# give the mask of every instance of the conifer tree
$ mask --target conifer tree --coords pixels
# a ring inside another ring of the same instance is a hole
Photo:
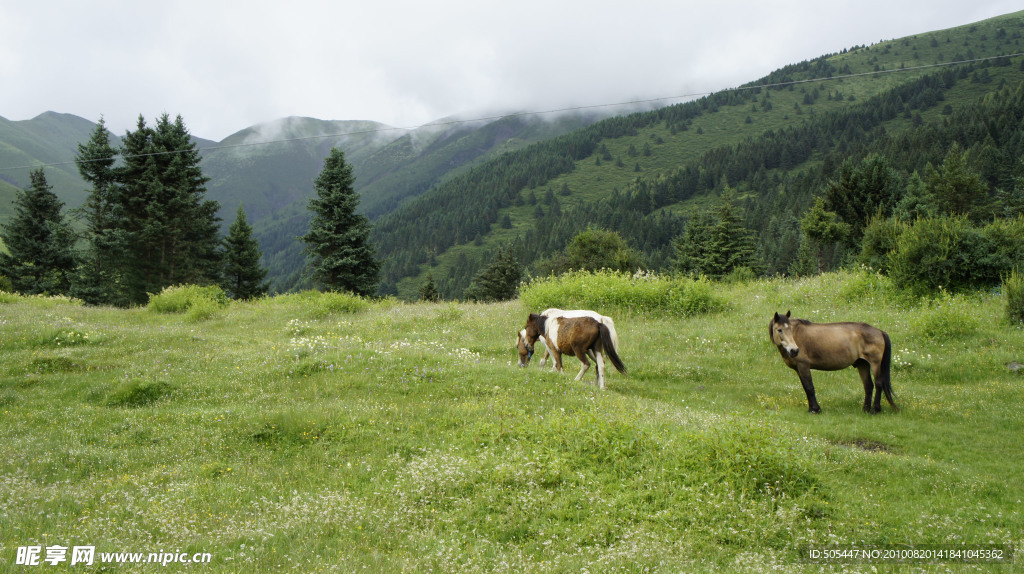
[[[147,126],[144,118],[140,116],[136,131],[126,133],[120,152],[125,163],[116,170],[120,188],[115,214],[118,220],[115,234],[124,274],[123,288],[129,304],[143,304],[151,293],[157,293],[167,286],[184,283],[206,284],[218,282],[221,263],[218,249],[220,242],[217,213],[219,203],[205,199],[205,178],[199,165],[201,158],[180,116],[173,122],[164,113],[153,128]]]
[[[896,170],[890,164],[889,160],[876,154],[870,154],[858,163],[848,158],[840,167],[838,178],[825,185],[823,210],[834,212],[841,221],[849,225],[849,233],[846,234],[852,244],[858,244],[863,235],[863,231],[871,218],[878,214],[886,217],[892,214],[903,190],[906,186]]]
[[[430,302],[434,302],[439,301],[441,297],[433,278],[432,274],[428,274],[427,282],[419,288],[419,294],[420,300]]]
[[[17,191],[14,202],[15,214],[7,224],[2,226],[0,233],[9,253],[0,253],[0,274],[8,278],[16,292],[28,294],[66,294],[70,286],[70,277],[76,265],[73,249],[74,234],[61,213],[63,204],[52,191],[52,187],[48,184],[43,169],[30,172],[30,185],[27,189]]]
[[[948,151],[943,163],[937,168],[927,164],[924,180],[926,185],[926,193],[934,200],[940,214],[965,215],[977,224],[989,218],[994,211],[991,199],[988,195],[988,187],[980,175],[968,166],[967,151],[963,151],[955,141]]]
[[[475,277],[465,292],[465,297],[470,300],[485,301],[500,301],[514,298],[523,273],[523,268],[512,248],[499,249],[493,262],[483,271]]]
[[[259,261],[262,255],[258,243],[252,236],[252,228],[248,223],[244,209],[240,204],[235,220],[229,228],[228,236],[223,240],[225,269],[223,275],[222,288],[233,298],[243,300],[259,297],[267,293],[269,286],[264,280],[268,271],[259,265]]]
[[[707,250],[710,243],[712,229],[714,225],[714,219],[709,211],[696,211],[689,215],[687,224],[682,234],[673,241],[673,247],[675,254],[674,268],[678,272],[689,275],[698,275],[706,273],[705,266],[708,255]]]
[[[79,270],[73,281],[71,294],[93,304],[109,303],[114,304],[120,303],[116,287],[119,273],[115,236],[116,222],[114,217],[118,188],[114,166],[118,151],[110,144],[111,135],[101,117],[87,144],[78,144],[78,151],[75,158],[81,178],[91,185],[85,203],[73,211],[74,216],[85,225],[83,234],[86,245]]]
[[[823,249],[844,239],[849,235],[851,228],[850,224],[838,220],[838,215],[834,212],[825,210],[824,198],[818,197],[810,210],[805,214],[800,223],[801,229],[807,238],[814,244],[818,274],[823,273]]]
[[[718,210],[718,222],[711,231],[710,240],[707,251],[706,272],[709,276],[721,278],[740,267],[752,267],[754,260],[754,237],[752,231],[743,226],[739,209],[735,204],[735,191],[727,187]]]
[[[735,203],[735,192],[727,186],[716,213],[700,212],[693,214],[683,234],[673,242],[676,253],[676,269],[681,272],[696,275],[702,274],[715,278],[723,277],[740,267],[751,267],[754,263],[754,233],[742,224],[739,210]]]
[[[350,291],[359,295],[371,295],[377,292],[379,264],[374,257],[374,251],[368,240],[370,225],[366,216],[355,213],[359,199],[353,188],[354,178],[351,166],[345,161],[344,152],[337,148],[332,148],[321,172],[314,182],[315,197],[310,200],[309,207],[313,214],[309,232],[300,238],[306,245],[308,272],[316,285],[323,289],[331,291]]]

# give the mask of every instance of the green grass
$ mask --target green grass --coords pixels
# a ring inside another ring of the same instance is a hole
[[[611,373],[605,393],[565,375],[515,366],[514,335],[531,309],[521,301],[487,305],[352,301],[309,293],[227,305],[198,323],[183,313],[84,307],[69,299],[0,297],[0,559],[6,569],[22,545],[97,545],[97,552],[210,552],[213,564],[176,568],[209,571],[542,572],[819,571],[821,566],[800,561],[807,545],[1024,545],[1019,437],[1024,417],[1024,379],[1004,367],[1024,354],[1024,329],[1007,326],[1002,296],[985,294],[918,301],[897,292],[885,278],[861,270],[800,280],[765,280],[713,287],[727,306],[695,315],[599,308],[615,317],[629,376]],[[860,411],[862,389],[855,370],[814,374],[823,415],[809,415],[796,375],[782,364],[764,331],[771,313],[787,311],[817,321],[865,320],[888,331],[894,344],[893,385],[901,411],[869,415]],[[558,283],[550,283],[543,295],[557,297]]]

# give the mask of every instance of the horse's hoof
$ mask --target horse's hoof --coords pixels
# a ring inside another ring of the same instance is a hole
[[[807,411],[811,414],[815,414],[816,415],[821,413],[821,411],[820,407],[818,408],[812,408]]]

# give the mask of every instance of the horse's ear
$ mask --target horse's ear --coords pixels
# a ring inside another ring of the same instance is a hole
[[[791,314],[790,310],[787,310],[786,317],[787,319],[790,318]]]

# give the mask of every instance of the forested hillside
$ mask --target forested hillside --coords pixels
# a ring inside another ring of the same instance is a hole
[[[219,142],[193,137],[203,156],[203,171],[209,178],[209,196],[220,204],[224,231],[239,205],[243,205],[256,230],[275,289],[283,292],[299,285],[303,261],[295,237],[305,232],[309,217],[307,203],[312,193],[312,183],[331,147],[343,149],[356,171],[356,187],[363,199],[359,209],[372,218],[380,217],[450,176],[494,156],[577,129],[607,116],[607,112],[583,112],[547,117],[535,115],[513,115],[468,121],[450,117],[416,129],[395,128],[370,121],[337,121],[290,117],[246,128]],[[76,146],[88,139],[95,123],[73,115],[48,112],[30,120],[10,121],[0,117],[0,223],[9,219],[16,187],[28,185],[29,166],[46,165],[48,182],[69,210],[81,206],[88,188],[74,164]],[[122,134],[112,134],[116,147]]]
[[[755,254],[743,264],[756,274],[801,273],[855,261],[869,215],[841,202],[842,188],[879,165],[891,187],[883,215],[921,215],[914,205],[894,206],[917,200],[930,172],[958,153],[964,170],[984,180],[988,216],[1011,216],[1020,200],[1017,179],[1022,174],[1017,90],[1022,81],[1024,12],[963,26],[849,49],[784,67],[746,85],[660,109],[600,119],[596,113],[514,114],[498,119],[467,121],[452,117],[415,130],[396,129],[377,123],[288,118],[244,130],[219,143],[197,138],[210,199],[219,203],[224,230],[241,203],[250,217],[275,292],[303,288],[300,236],[307,230],[312,182],[330,148],[341,147],[354,168],[361,209],[374,223],[372,239],[382,263],[382,293],[413,299],[430,277],[443,298],[463,298],[475,275],[509,251],[528,274],[544,274],[564,266],[567,245],[582,231],[592,227],[619,234],[644,268],[661,271],[684,269],[675,246],[685,236],[700,237],[694,223],[710,224],[726,196],[738,224],[754,235]],[[10,217],[14,187],[28,184],[28,169],[9,169],[46,163],[47,181],[69,210],[81,206],[86,188],[73,162],[75,146],[87,139],[94,124],[79,117],[48,112],[28,121],[0,122],[0,222]],[[817,197],[840,224],[852,225],[853,236],[823,244],[810,240],[800,224]]]
[[[330,145],[340,147],[354,166],[356,178],[355,187],[361,198],[359,210],[374,219],[391,212],[407,201],[420,195],[436,184],[488,159],[594,122],[601,117],[595,113],[565,114],[552,120],[530,116],[510,116],[498,119],[463,122],[453,119],[398,134],[389,129],[365,129],[357,137],[363,141],[381,143],[381,139],[399,135],[383,145],[356,147],[353,141],[333,139],[303,144],[305,151],[292,151],[302,157],[289,159],[284,153],[250,161],[257,171],[267,173],[263,179],[241,169],[224,172],[245,180],[229,186],[239,192],[262,190],[256,197],[274,198],[277,203],[269,212],[257,212],[254,224],[275,289],[285,291],[301,287],[304,260],[301,254],[302,247],[294,238],[306,231],[309,219],[308,203],[312,181]],[[245,201],[246,209],[250,208],[249,201],[240,197],[220,199],[227,205],[237,205],[237,201]],[[213,182],[211,196],[221,197]],[[280,182],[269,190],[269,182]],[[303,166],[300,174],[295,167]],[[218,179],[214,170],[214,183]]]
[[[646,255],[649,268],[668,269],[674,256],[672,242],[685,228],[690,207],[713,203],[723,188],[735,188],[746,226],[758,233],[757,272],[786,273],[799,266],[801,244],[800,217],[847,160],[855,162],[871,153],[883,155],[904,181],[930,164],[939,165],[955,140],[966,153],[972,169],[982,172],[993,196],[1012,187],[1018,169],[1017,124],[993,121],[1000,114],[1017,115],[1017,88],[1024,77],[1019,56],[1024,17],[1019,13],[966,26],[852,49],[786,67],[746,86],[659,110],[606,120],[572,133],[509,154],[448,181],[376,223],[374,237],[384,261],[385,291],[412,298],[429,273],[445,297],[460,297],[472,278],[500,247],[511,246],[527,266],[560,251],[580,231],[592,226],[615,230]]]

